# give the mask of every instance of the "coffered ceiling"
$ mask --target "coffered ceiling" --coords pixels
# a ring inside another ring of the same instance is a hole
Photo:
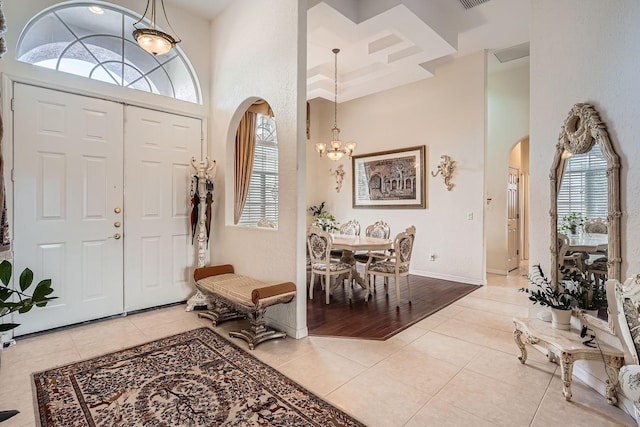
[[[333,48],[339,48],[338,61],[338,102],[343,102],[434,76],[437,65],[456,57],[483,50],[491,52],[516,47],[501,54],[502,63],[489,54],[489,67],[492,72],[528,60],[529,22],[529,0],[308,0],[307,99],[322,98],[334,100],[334,59]],[[175,4],[203,15],[213,18],[230,4],[232,0],[170,0]]]

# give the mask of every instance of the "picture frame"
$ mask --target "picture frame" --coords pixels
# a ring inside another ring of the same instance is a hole
[[[352,156],[352,208],[383,208],[426,209],[426,145]]]

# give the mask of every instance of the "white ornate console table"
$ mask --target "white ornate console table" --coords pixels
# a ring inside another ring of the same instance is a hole
[[[547,354],[549,361],[553,362],[559,359],[563,384],[563,395],[568,402],[571,398],[571,384],[574,360],[604,360],[609,378],[606,388],[606,397],[609,403],[613,405],[617,403],[616,387],[618,383],[618,373],[624,362],[624,352],[600,342],[595,348],[586,346],[583,342],[588,338],[582,338],[578,330],[563,330],[552,328],[551,324],[537,319],[524,319],[514,318],[515,329],[514,334],[514,341],[522,353],[518,358],[523,365],[526,361],[527,355],[525,344],[522,340],[523,333],[526,341],[540,351]]]

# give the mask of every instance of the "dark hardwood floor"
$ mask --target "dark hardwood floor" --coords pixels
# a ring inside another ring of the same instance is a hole
[[[313,300],[307,299],[307,321],[309,335],[358,338],[378,340],[384,340],[445,307],[457,300],[479,288],[479,286],[419,276],[410,275],[412,295],[412,304],[408,303],[407,288],[405,278],[400,279],[401,299],[400,307],[396,308],[394,280],[390,278],[389,295],[385,295],[382,277],[378,278],[375,292],[373,292],[368,302],[364,303],[364,290],[356,285],[353,290],[353,301],[349,304],[346,285],[334,288],[329,305],[325,304],[325,295],[320,286],[320,281],[316,280]]]

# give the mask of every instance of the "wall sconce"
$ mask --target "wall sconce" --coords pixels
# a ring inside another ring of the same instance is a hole
[[[450,156],[446,155],[442,155],[440,164],[437,166],[437,170],[430,173],[435,178],[438,174],[442,174],[444,181],[445,186],[446,186],[448,191],[451,191],[455,184],[451,183],[451,179],[454,171],[456,167],[456,162],[452,160]]]
[[[340,192],[345,172],[343,166],[345,165],[340,164],[336,169],[335,171],[330,170],[331,175],[335,176],[336,182],[336,186],[335,188],[338,193]]]

